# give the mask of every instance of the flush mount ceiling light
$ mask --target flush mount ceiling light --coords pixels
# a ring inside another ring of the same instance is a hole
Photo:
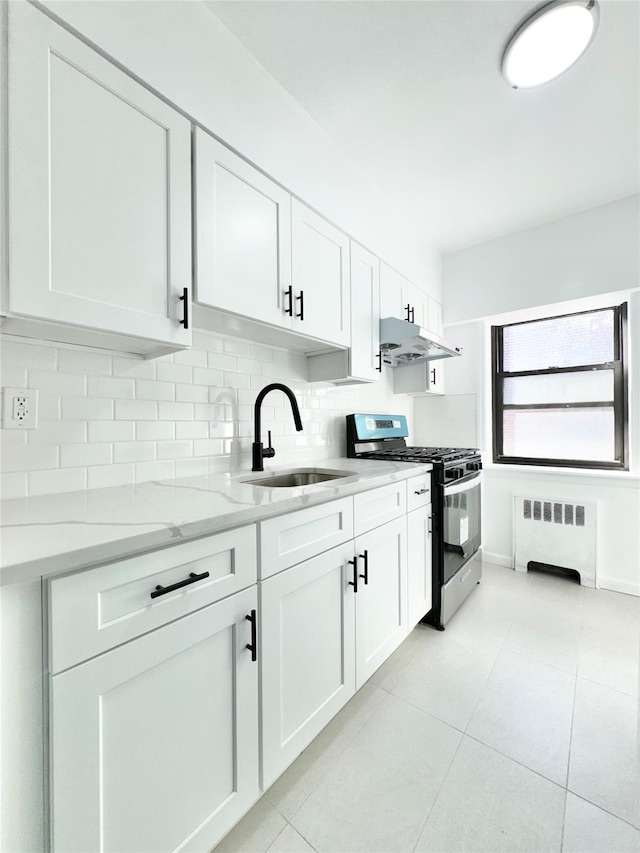
[[[599,18],[598,4],[594,0],[554,0],[536,11],[521,24],[508,43],[502,59],[502,74],[512,88],[530,88],[548,82],[566,71],[585,51],[595,36]]]

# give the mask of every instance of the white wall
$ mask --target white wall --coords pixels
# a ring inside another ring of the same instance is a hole
[[[638,196],[630,198],[443,257],[443,286],[445,313],[449,321],[444,336],[465,348],[463,357],[446,363],[445,380],[449,403],[427,398],[415,402],[415,431],[420,440],[431,441],[441,434],[443,420],[454,418],[456,400],[465,400],[464,409],[469,414],[475,399],[476,422],[466,424],[469,444],[481,447],[485,462],[483,497],[483,543],[487,559],[513,567],[513,494],[526,493],[536,497],[594,500],[598,503],[598,584],[605,588],[640,595],[640,361],[640,272]],[[630,303],[629,348],[626,356],[630,378],[630,427],[631,471],[627,474],[496,465],[492,463],[491,420],[490,325],[618,303],[626,297]]]
[[[634,196],[444,256],[443,265],[444,320],[447,325],[525,308],[638,287],[640,283],[640,196]]]
[[[194,0],[125,0],[81,0],[46,0],[42,4],[149,85],[312,206],[436,298],[440,299],[440,256],[395,201],[383,192],[337,145],[203,4]]]

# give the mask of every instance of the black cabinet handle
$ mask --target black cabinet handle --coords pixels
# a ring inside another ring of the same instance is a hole
[[[365,585],[368,585],[368,550],[365,549],[363,554],[361,554],[358,556],[364,560],[364,573],[358,576],[364,579]]]
[[[405,306],[406,314],[406,322],[411,322],[411,306],[409,303]]]
[[[379,372],[382,372],[382,353],[380,350],[377,354],[376,358],[378,359],[378,365],[375,369]]]
[[[183,290],[183,294],[179,300],[184,302],[183,311],[183,319],[179,322],[184,326],[185,330],[189,328],[189,309],[188,288],[184,287]]]
[[[354,567],[353,577],[353,581],[349,581],[348,584],[354,587],[354,593],[358,593],[358,572],[357,563],[358,559],[356,555],[353,560],[349,560],[348,563]]]
[[[436,384],[436,370],[434,367],[431,371],[432,379],[432,383],[435,384]]]
[[[411,308],[410,315],[411,319],[410,320],[411,323],[415,323],[415,310],[413,306]]]
[[[246,648],[252,652],[251,658],[254,663],[257,659],[257,623],[256,610],[252,609],[250,614],[245,617],[247,621],[250,621],[251,625],[251,644],[246,644]]]
[[[154,591],[150,592],[150,597],[153,599],[204,579],[209,578],[209,572],[205,572],[199,575],[195,573],[191,572],[188,578],[184,580],[166,587],[159,585],[156,586]]]
[[[296,301],[299,301],[300,305],[300,312],[295,314],[296,318],[298,318],[302,321],[304,321],[304,292],[305,291],[301,290],[299,296],[296,297]]]
[[[285,297],[288,301],[288,306],[284,309],[284,313],[291,317],[293,316],[293,286],[291,285],[284,291]]]
[[[420,495],[426,494],[429,490],[428,488],[422,488],[422,489],[414,491],[414,494],[419,496]]]

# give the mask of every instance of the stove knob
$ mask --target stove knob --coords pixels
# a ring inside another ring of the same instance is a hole
[[[459,468],[450,468],[445,471],[445,476],[447,479],[456,480],[464,476],[464,470]]]
[[[482,469],[482,463],[480,462],[469,462],[471,463],[467,463],[467,470],[472,471],[478,471]]]

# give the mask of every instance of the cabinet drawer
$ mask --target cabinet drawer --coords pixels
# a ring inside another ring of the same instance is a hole
[[[355,532],[356,536],[380,526],[405,514],[406,510],[406,487],[405,480],[356,495],[354,499],[354,510]]]
[[[353,511],[353,499],[349,497],[311,508],[270,519],[260,524],[260,579],[269,577],[287,568],[317,555],[353,538],[354,534]]]
[[[407,512],[423,507],[431,503],[431,473],[427,472],[419,476],[414,477],[406,481],[407,493]]]
[[[52,580],[49,585],[51,672],[56,673],[253,584],[257,578],[257,554],[255,525],[245,527],[103,566],[95,569]],[[186,580],[193,582],[166,593],[155,588],[159,586],[166,588]],[[196,580],[189,576],[206,574],[204,578]],[[162,592],[156,597],[150,597],[153,592]]]

